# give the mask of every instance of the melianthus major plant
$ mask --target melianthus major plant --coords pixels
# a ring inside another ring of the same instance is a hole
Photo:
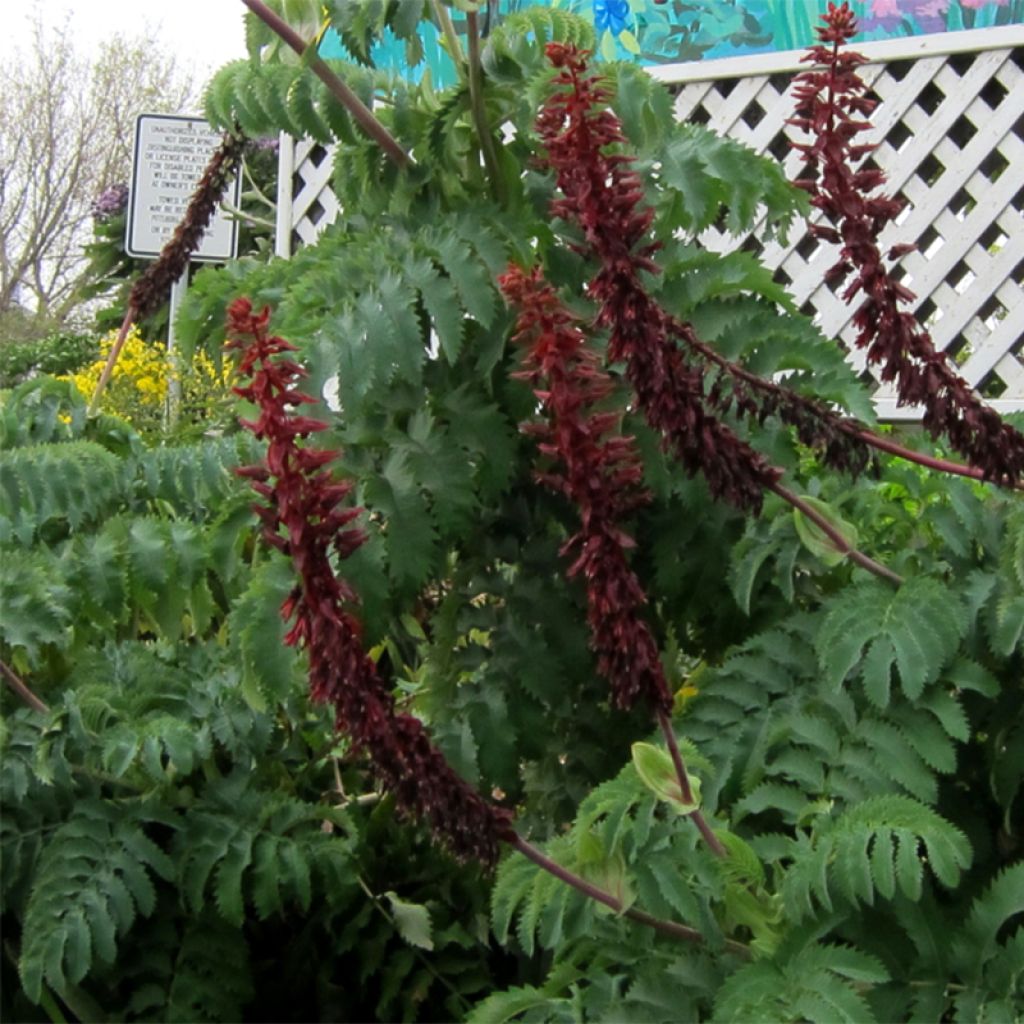
[[[750,256],[706,254],[694,239],[711,222],[781,231],[808,206],[773,164],[696,126],[675,123],[667,96],[632,67],[587,68],[587,27],[554,9],[525,12],[480,40],[475,17],[437,4],[335,5],[327,12],[359,66],[283,60],[262,23],[250,23],[251,60],[227,67],[210,87],[210,117],[258,136],[282,127],[336,143],[334,185],[345,206],[337,222],[289,262],[244,261],[200,273],[181,326],[186,340],[218,357],[226,309],[256,377],[244,388],[269,460],[244,439],[149,450],[49,382],[13,394],[3,475],[6,592],[20,595],[4,628],[5,669],[43,706],[11,716],[4,757],[5,921],[27,999],[84,1019],[280,1017],[547,1019],[1011,1019],[1020,1013],[1019,838],[1024,521],[1004,468],[954,465],[922,442],[910,451],[872,430],[870,403],[840,355]],[[451,91],[387,80],[372,69],[372,41],[388,29],[415,51],[419,16],[436,18],[463,71]],[[458,855],[490,861],[506,845],[495,879],[436,853],[416,817]],[[258,516],[269,550],[254,544],[238,464],[268,502]],[[306,671],[337,723],[307,708],[297,684]],[[295,618],[288,640],[306,648],[305,664],[286,649],[280,606]],[[338,413],[318,398],[333,383]]]

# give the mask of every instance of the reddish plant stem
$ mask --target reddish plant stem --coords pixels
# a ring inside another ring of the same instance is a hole
[[[837,416],[820,407],[818,403],[775,382],[759,377],[738,364],[725,358],[710,345],[695,338],[690,332],[681,333],[682,340],[705,359],[758,392],[779,394],[798,403],[811,415],[826,419],[837,429],[867,446],[936,471],[1019,490],[1024,489],[1022,484],[1011,485],[1002,480],[987,478],[981,469],[915,451],[866,429],[852,418]]]
[[[705,936],[696,929],[656,917],[631,907],[625,908],[620,900],[555,862],[536,847],[517,834],[509,843],[512,847],[540,868],[591,899],[604,905],[621,915],[675,939],[690,943],[706,943]],[[725,947],[728,951],[749,959],[751,955],[749,947],[733,940],[726,940]]]
[[[658,709],[657,717],[674,765],[679,782],[683,800],[688,804],[695,802],[689,779],[669,716],[662,709]],[[728,852],[712,830],[699,807],[688,815],[692,819],[714,855],[720,858],[727,858]]]
[[[385,127],[351,89],[342,81],[320,57],[314,55],[309,62],[310,68],[352,116],[366,134],[379,144],[388,157],[400,168],[407,168],[412,160]],[[261,0],[241,0],[247,7],[291,48],[301,56],[305,55],[309,45],[299,34]]]
[[[884,579],[898,586],[904,582],[903,577],[851,546],[839,532],[822,516],[799,496],[777,482],[767,488],[800,512],[822,530],[829,538],[835,546],[854,562],[880,578]]]
[[[693,350],[734,378],[740,380],[755,392],[777,395],[827,424],[832,430],[840,431],[867,445],[872,442],[868,439],[883,440],[865,431],[853,422],[835,415],[816,402],[773,382],[765,380],[719,354],[710,346],[698,339],[690,325],[672,323],[676,335]],[[903,583],[903,578],[850,545],[845,539],[822,515],[776,479],[762,478],[761,487],[774,493],[803,514],[823,531],[836,546],[854,562],[875,575],[897,585]],[[887,450],[881,443],[877,447]]]
[[[105,363],[87,408],[87,415],[94,416],[98,410],[100,400],[105,389],[108,384],[131,327],[137,315],[135,307],[129,304],[117,337]]]
[[[979,482],[994,484],[1016,490],[1024,490],[1024,484],[1019,483],[1011,485],[1001,480],[996,480],[986,477],[981,469],[914,451],[884,437],[858,427],[852,421],[849,425],[849,430],[862,440],[867,445],[907,461],[918,464],[930,469],[975,480]]]
[[[40,699],[6,663],[0,660],[0,673],[8,687],[16,694],[30,707],[39,712],[48,713],[50,709],[48,705]]]

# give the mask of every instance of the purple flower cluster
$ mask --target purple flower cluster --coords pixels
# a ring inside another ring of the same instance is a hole
[[[127,206],[129,195],[129,189],[126,183],[121,182],[107,188],[94,200],[91,206],[91,213],[94,220],[104,222],[123,212]]]

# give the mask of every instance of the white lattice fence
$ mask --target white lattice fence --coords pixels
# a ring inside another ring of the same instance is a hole
[[[319,233],[336,218],[340,204],[330,186],[333,163],[330,150],[319,143],[308,139],[296,141],[283,133],[280,138],[279,179],[275,252],[279,255],[288,257],[300,245],[314,242]]]
[[[1002,412],[1024,408],[1024,28],[1019,27],[914,39],[912,55],[901,41],[857,47],[873,61],[861,71],[880,103],[871,117],[879,147],[870,159],[888,175],[887,190],[905,196],[909,206],[881,237],[885,247],[896,242],[917,242],[919,250],[902,258],[903,282],[917,294],[915,313],[928,328],[937,346],[957,361],[960,373]],[[798,52],[696,65],[657,68],[655,75],[673,88],[679,119],[696,120],[783,161],[788,177],[797,177],[801,158],[790,142],[808,140],[784,123],[794,112],[789,86],[803,54]],[[826,334],[853,345],[852,310],[822,282],[823,271],[833,262],[837,248],[794,230],[786,245],[771,243],[762,247],[752,235],[736,237],[711,229],[700,240],[712,250],[726,251],[741,247],[756,251],[786,284],[807,313],[814,314]],[[875,399],[881,416],[888,419],[917,418],[918,410],[897,408],[891,389],[879,387]],[[852,353],[853,365],[865,370],[863,355]]]
[[[887,229],[882,242],[917,242],[919,249],[901,259],[904,282],[918,295],[914,310],[938,346],[958,362],[960,372],[1000,411],[1024,410],[1024,26],[868,44],[858,47],[872,62],[861,71],[880,103],[872,117],[879,146],[871,158],[889,177],[888,189],[903,195],[909,204],[898,222]],[[656,68],[651,72],[673,89],[679,118],[699,121],[783,161],[788,175],[796,178],[800,159],[790,143],[801,138],[785,124],[794,106],[787,92],[802,55],[801,51]],[[733,237],[713,229],[701,236],[702,243],[718,252],[743,247],[759,253],[828,335],[853,345],[852,310],[820,282],[835,248],[813,240],[798,224],[785,245],[771,243],[763,247],[753,235]],[[329,187],[331,161],[323,147],[305,140],[290,147],[283,138],[277,252],[287,256],[296,245],[310,242],[337,213],[338,203]],[[875,403],[885,419],[914,419],[918,411],[897,408],[891,392],[879,387]],[[850,360],[867,373],[862,357],[854,352]]]

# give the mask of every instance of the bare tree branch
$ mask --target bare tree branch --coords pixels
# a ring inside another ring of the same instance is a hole
[[[81,287],[89,279],[84,247],[91,239],[91,204],[103,190],[126,179],[130,169],[131,143],[136,115],[143,112],[173,112],[185,109],[196,99],[193,83],[150,38],[115,36],[104,43],[98,55],[87,58],[77,51],[68,29],[46,30],[37,16],[30,45],[0,67],[0,207],[0,314],[17,310],[50,322],[65,320],[82,302]]]

